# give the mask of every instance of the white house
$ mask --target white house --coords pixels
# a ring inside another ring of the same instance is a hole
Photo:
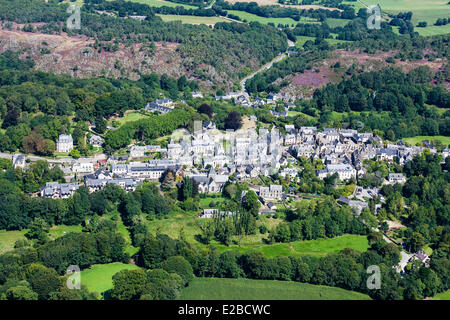
[[[89,162],[77,162],[72,165],[72,172],[77,173],[87,173],[94,172],[94,168],[93,163]]]
[[[270,187],[260,187],[259,195],[262,198],[266,201],[267,200],[281,200],[283,192],[282,191],[282,186],[280,185],[270,185]]]
[[[56,151],[62,153],[67,153],[72,151],[73,149],[73,139],[71,135],[70,134],[68,135],[60,135],[56,144]]]

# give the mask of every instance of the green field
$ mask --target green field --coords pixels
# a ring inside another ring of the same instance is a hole
[[[431,298],[431,300],[450,300],[450,290],[447,290],[447,291],[440,293]]]
[[[425,21],[429,25],[425,28],[415,28],[415,31],[419,32],[420,35],[427,36],[450,33],[450,26],[433,26],[438,18],[448,18],[449,16],[450,6],[446,0],[372,0],[363,1],[368,6],[379,4],[383,12],[392,14],[411,11],[413,13],[412,20],[413,25],[416,26],[418,22]],[[353,6],[356,12],[361,8],[365,8],[360,2],[343,1],[343,4],[348,4]]]
[[[222,22],[230,22],[230,21],[221,17],[204,17],[200,16],[178,15],[166,15],[156,14],[161,17],[163,21],[169,22],[170,21],[181,21],[182,23],[189,24],[201,24],[214,25],[215,23]]]
[[[420,34],[422,36],[432,36],[437,35],[446,34],[450,33],[450,24],[448,24],[444,26],[438,26],[430,25],[424,28],[415,27],[417,28],[413,29]]]
[[[402,140],[412,145],[414,145],[419,142],[422,142],[422,140],[427,140],[429,141],[438,140],[440,141],[446,146],[450,145],[450,137],[444,136],[414,136],[416,137],[403,138]]]
[[[323,286],[294,282],[270,280],[234,279],[204,278],[196,278],[187,287],[183,289],[179,298],[181,300],[370,300],[370,297],[361,293],[351,291],[338,288]]]
[[[27,238],[23,235],[28,232],[28,229],[24,229],[20,231],[12,231],[0,230],[0,254],[10,250],[14,249],[14,243],[18,240],[24,240]],[[81,232],[81,225],[72,226],[60,225],[51,227],[48,235],[51,240],[53,240],[71,232]]]
[[[126,269],[130,270],[139,269],[139,267],[135,265],[130,264],[116,263],[109,263],[111,264],[98,265],[94,265],[88,269],[81,271],[81,284],[86,286],[90,292],[96,292],[100,294],[110,289],[113,287],[112,278],[113,275],[122,270]]]
[[[315,37],[307,36],[296,36],[297,40],[295,45],[300,48],[304,46],[304,45],[308,40],[315,41],[316,38]],[[352,41],[333,39],[329,38],[331,39],[325,39],[328,43],[333,45],[336,44],[350,42]]]
[[[199,7],[194,6],[177,3],[161,0],[129,0],[127,1],[142,3],[142,4],[146,4],[153,7],[163,7],[161,6],[173,7],[182,6],[187,9],[196,9]]]
[[[348,24],[351,20],[349,19],[340,19],[332,18],[328,18],[324,21],[332,28],[339,27],[343,27]]]
[[[131,111],[133,112],[127,112],[123,117],[115,119],[112,119],[120,123],[120,125],[122,125],[128,122],[135,121],[142,119],[149,117],[148,116],[139,112],[135,111]],[[109,123],[110,125],[112,121],[109,121]]]
[[[17,240],[24,240],[26,239],[24,235],[27,231],[27,230],[16,231],[12,231],[0,230],[0,254],[11,250],[14,249],[14,245]]]
[[[323,256],[329,253],[339,252],[341,250],[345,248],[351,248],[363,252],[369,248],[367,237],[356,235],[344,235],[339,237],[328,239],[322,239],[302,241],[297,241],[289,243],[278,243],[270,245],[259,244],[255,245],[231,246],[217,245],[219,251],[236,250],[243,252],[247,251],[251,249],[261,252],[267,257],[271,258],[278,256],[303,256],[308,255]]]
[[[54,240],[55,239],[63,236],[69,233],[74,232],[82,232],[82,228],[81,225],[68,226],[64,225],[57,225],[59,226],[54,226],[50,228],[49,235],[50,239]]]
[[[317,20],[311,18],[303,17],[298,22],[291,18],[269,18],[263,17],[250,13],[242,11],[236,10],[227,10],[228,13],[233,15],[238,16],[242,19],[240,20],[246,20],[247,22],[251,22],[256,21],[265,24],[272,23],[276,25],[281,24],[285,25],[287,24],[291,25],[295,25],[298,23],[317,23]]]

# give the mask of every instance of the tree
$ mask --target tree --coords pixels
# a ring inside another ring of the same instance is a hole
[[[191,265],[184,257],[180,256],[173,256],[168,258],[168,259],[161,263],[161,268],[165,270],[170,273],[175,273],[179,275],[183,280],[185,286],[189,284],[193,277],[193,270]]]
[[[147,276],[145,271],[141,269],[135,270],[122,270],[117,273],[112,277],[113,283],[113,288],[111,294],[111,298],[119,300],[135,300],[140,298],[143,293],[145,293],[146,284],[147,280]]]
[[[201,113],[208,115],[209,118],[211,118],[213,114],[213,111],[211,106],[209,105],[204,103],[198,108],[198,112]]]
[[[29,225],[29,231],[24,235],[29,239],[37,239],[39,243],[44,243],[48,241],[48,235],[50,228],[48,224],[44,219],[40,218],[35,218]]]
[[[261,206],[261,204],[258,199],[258,197],[254,191],[253,190],[249,190],[245,195],[243,200],[243,204],[244,208],[248,211],[255,217],[257,217]]]
[[[161,185],[161,189],[165,191],[167,191],[173,188],[175,188],[175,179],[173,171],[167,171],[163,178]]]
[[[413,232],[411,236],[405,240],[406,243],[409,250],[410,251],[412,252],[416,252],[422,248],[425,244],[425,240],[423,236],[419,233],[417,232]]]
[[[231,112],[230,112],[225,120],[224,125],[225,125],[225,129],[231,129],[236,130],[241,128],[242,124],[242,119],[241,114],[235,111]]]
[[[9,300],[38,300],[38,294],[26,286],[21,285],[19,286],[9,288],[6,292],[6,299]]]
[[[93,130],[98,133],[101,134],[102,134],[106,131],[106,127],[107,123],[103,117],[104,116],[98,115],[95,120],[95,126]]]
[[[59,288],[61,284],[61,281],[54,269],[45,267],[45,266],[38,264],[31,264],[28,268],[28,275],[27,279],[31,285],[33,291],[37,293],[40,300],[46,300],[50,297],[51,293],[56,292]]]

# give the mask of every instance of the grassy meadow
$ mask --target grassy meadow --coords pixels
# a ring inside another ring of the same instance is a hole
[[[438,18],[448,18],[450,9],[450,6],[446,0],[368,0],[363,2],[368,6],[379,4],[383,12],[394,14],[401,12],[406,12],[410,11],[413,13],[412,20],[413,25],[416,26],[418,22],[424,21],[428,24],[426,28],[415,28],[415,31],[419,32],[420,35],[425,36],[430,36],[450,33],[450,25],[444,26],[434,26],[434,24]],[[361,3],[350,1],[343,1],[344,4],[348,4],[354,7],[356,12],[361,8],[365,8]]]
[[[111,264],[94,265],[87,269],[81,271],[81,284],[86,286],[90,292],[96,292],[100,294],[110,289],[112,289],[113,285],[112,279],[113,275],[122,270],[126,269],[130,270],[139,269],[139,267],[135,265],[130,264],[116,263],[109,263]]]
[[[416,136],[414,137],[404,138],[402,139],[403,141],[412,145],[416,145],[416,143],[420,143],[424,140],[432,141],[434,140],[438,140],[440,141],[446,146],[450,145],[450,137],[444,136]]]
[[[179,300],[371,300],[368,296],[361,293],[351,291],[338,288],[287,281],[265,280],[239,279],[203,278],[195,278],[188,286],[182,290]]]
[[[294,25],[294,26],[298,23],[318,23],[316,19],[311,18],[307,17],[303,17],[298,21],[293,20],[295,19],[289,18],[269,18],[263,17],[250,13],[242,11],[236,10],[227,10],[228,13],[233,15],[238,16],[243,20],[245,20],[248,22],[252,22],[254,21],[259,22],[265,24],[272,23],[276,25],[280,24],[287,25],[285,24]]]
[[[215,16],[211,17],[194,16],[184,15],[166,15],[158,14],[156,15],[161,17],[163,21],[167,22],[174,21],[181,21],[182,23],[189,24],[200,24],[213,25],[219,22],[229,22],[229,20],[225,19],[224,18]]]
[[[236,250],[242,252],[253,250],[263,253],[266,257],[271,258],[278,256],[303,256],[308,255],[319,256],[323,256],[330,253],[338,252],[345,248],[351,248],[363,252],[369,248],[368,241],[366,236],[352,235],[344,235],[339,237],[327,239],[323,239],[300,241],[296,241],[288,243],[262,244],[241,244],[241,246],[234,245],[226,246],[220,244],[216,245],[219,251]]]
[[[450,300],[450,290],[447,290],[447,291],[440,293],[431,298],[431,300]]]

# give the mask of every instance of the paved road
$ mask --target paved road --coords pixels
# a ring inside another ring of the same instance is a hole
[[[47,158],[38,156],[30,155],[25,155],[27,159],[28,159],[32,162],[35,162],[39,160],[43,160],[47,161],[51,163],[71,164],[77,161],[76,159],[69,157],[51,158]],[[102,154],[97,154],[92,157],[84,158],[80,158],[80,160],[94,162],[98,160],[107,158],[106,154],[100,153]],[[12,154],[4,153],[0,153],[0,158],[12,159]]]
[[[270,69],[273,65],[275,63],[280,61],[287,56],[287,52],[285,52],[275,57],[275,58],[247,76],[240,81],[240,85],[241,91],[245,91],[245,84],[248,79],[250,79],[260,72]],[[288,50],[295,45],[295,43],[289,40],[288,41]]]

